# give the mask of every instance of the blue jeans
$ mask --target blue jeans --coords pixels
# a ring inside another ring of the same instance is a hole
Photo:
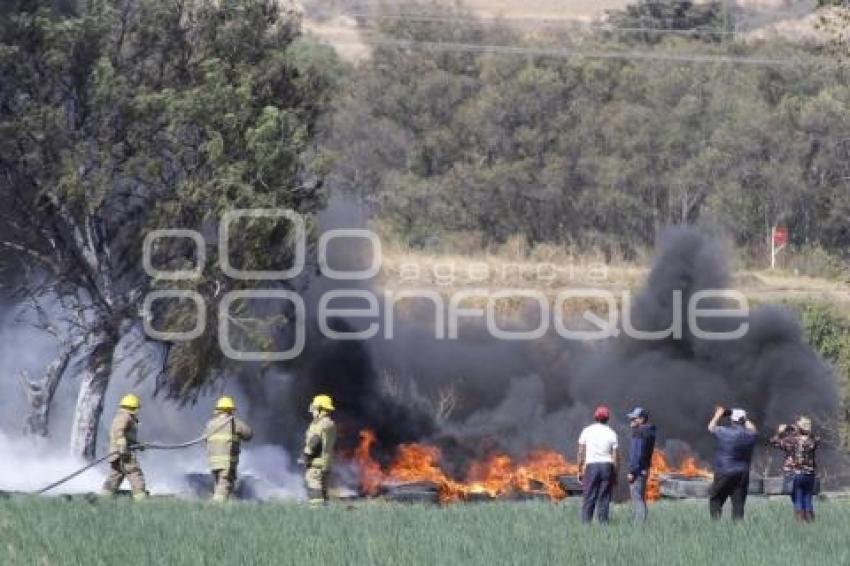
[[[795,474],[791,496],[795,511],[813,511],[813,498],[815,487],[815,474]]]
[[[648,513],[646,498],[647,476],[648,472],[643,472],[634,479],[630,486],[630,493],[631,499],[634,509],[634,518],[636,522],[641,522],[646,520]]]
[[[581,518],[583,522],[588,523],[592,521],[595,512],[597,520],[601,523],[608,523],[609,507],[615,478],[613,464],[605,463],[586,464],[583,482],[583,500],[581,512]]]

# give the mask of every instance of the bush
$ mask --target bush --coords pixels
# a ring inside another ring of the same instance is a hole
[[[835,312],[834,308],[830,304],[819,302],[808,302],[794,305],[800,315],[803,328],[809,342],[825,359],[836,367],[842,394],[842,403],[843,417],[841,425],[842,444],[846,447],[850,447],[850,321]]]
[[[820,246],[805,246],[792,250],[780,263],[782,267],[796,274],[817,277],[850,281],[850,265],[838,257],[830,253]]]

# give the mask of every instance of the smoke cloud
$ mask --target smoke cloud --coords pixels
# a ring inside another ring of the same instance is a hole
[[[70,432],[79,381],[77,373],[69,370],[58,387],[50,413],[49,436],[45,438],[21,436],[21,430],[27,410],[27,400],[17,376],[22,369],[38,376],[58,352],[52,339],[29,325],[32,321],[20,316],[20,309],[9,308],[0,331],[3,379],[0,383],[0,459],[10,464],[0,469],[0,491],[35,491],[81,467],[86,463],[69,455]],[[140,396],[142,403],[140,414],[140,440],[161,443],[181,443],[200,436],[217,397],[224,393],[233,395],[248,421],[252,424],[252,403],[238,384],[225,381],[200,395],[195,405],[183,406],[155,394],[155,377],[162,363],[162,349],[155,344],[142,342],[140,333],[135,331],[128,334],[119,346],[98,434],[98,454],[105,454],[108,449],[108,428],[121,396],[131,391]],[[255,439],[243,445],[239,475],[251,478],[254,491],[263,498],[304,498],[304,492],[300,476],[288,452],[270,440],[262,421]],[[207,474],[205,449],[202,444],[178,451],[146,451],[139,454],[148,489],[154,494],[189,494],[187,474]],[[50,494],[98,492],[107,474],[106,464],[101,464],[53,490]],[[138,379],[132,370],[139,358],[145,361]],[[277,375],[269,382],[286,383],[287,375]],[[261,419],[266,411],[258,410]]]
[[[321,354],[321,362],[303,376],[304,381],[338,396],[344,404],[352,388],[386,396],[387,402],[348,406],[346,418],[352,425],[377,428],[380,450],[389,455],[403,430],[404,436],[439,444],[449,467],[461,472],[467,460],[498,449],[520,457],[539,447],[554,448],[573,458],[579,430],[590,422],[596,404],[607,404],[614,410],[613,424],[625,434],[627,425],[623,415],[636,404],[646,408],[659,428],[660,445],[688,446],[704,461],[710,460],[715,442],[705,428],[716,405],[745,408],[759,427],[764,442],[778,424],[789,422],[801,413],[814,417],[827,437],[838,417],[839,397],[834,372],[805,341],[795,314],[782,306],[758,306],[743,319],[726,318],[700,319],[700,328],[714,332],[731,331],[746,321],[750,330],[739,340],[714,341],[694,336],[686,325],[682,337],[643,341],[625,336],[585,344],[567,340],[553,332],[533,342],[508,342],[491,337],[479,327],[468,324],[457,341],[434,339],[433,308],[423,304],[395,320],[395,337],[333,347]],[[695,228],[672,228],[660,237],[650,275],[629,310],[634,328],[651,332],[671,327],[675,292],[680,292],[686,321],[688,300],[700,290],[721,290],[729,288],[728,251],[721,241]],[[435,404],[449,390],[457,401],[449,417],[435,418]],[[700,308],[730,308],[723,299],[701,301]],[[769,462],[771,453],[762,441],[760,461]],[[396,409],[389,419],[384,409],[388,403]]]
[[[108,425],[120,396],[131,390],[142,396],[141,439],[178,443],[200,435],[215,398],[224,392],[236,397],[241,416],[257,430],[255,441],[245,445],[239,473],[256,476],[267,497],[303,497],[300,472],[290,456],[299,452],[308,418],[305,408],[316,393],[330,393],[336,401],[341,449],[349,450],[357,443],[357,432],[367,427],[377,433],[379,458],[387,459],[400,442],[429,441],[441,446],[448,470],[461,475],[468,460],[498,450],[520,457],[537,448],[552,448],[574,458],[577,435],[590,420],[594,407],[602,402],[613,408],[615,426],[625,433],[625,412],[636,404],[647,408],[659,429],[660,446],[689,447],[704,461],[711,457],[714,441],[705,429],[715,404],[747,408],[765,438],[774,427],[803,413],[812,416],[822,429],[838,418],[839,398],[834,372],[806,343],[793,312],[777,306],[760,306],[748,314],[749,331],[741,340],[717,342],[699,338],[686,330],[681,338],[647,341],[624,336],[588,343],[570,341],[552,332],[535,341],[511,342],[491,337],[477,320],[464,323],[459,340],[435,339],[433,306],[424,301],[395,310],[393,339],[378,337],[365,341],[340,341],[323,338],[316,324],[317,304],[323,293],[333,289],[377,289],[375,281],[350,282],[313,277],[303,293],[308,307],[308,336],[304,354],[284,367],[248,367],[204,391],[193,405],[183,406],[156,394],[156,375],[162,365],[162,349],[152,342],[139,349],[140,333],[128,334],[117,357],[99,435],[99,454],[106,450]],[[13,464],[0,470],[0,490],[35,490],[81,464],[66,455],[79,378],[70,371],[58,388],[51,416],[49,439],[20,438],[27,403],[16,377],[21,368],[38,375],[56,354],[56,345],[42,333],[14,320],[16,309],[6,307],[0,327],[0,458]],[[681,292],[684,305],[699,290],[728,288],[727,250],[714,238],[693,228],[675,228],[661,235],[649,277],[629,311],[635,327],[642,330],[668,329],[673,319],[674,290]],[[179,452],[146,452],[140,457],[153,493],[185,492],[185,473],[207,473],[202,446]],[[366,216],[348,202],[335,198],[320,218],[320,229],[364,227]],[[329,262],[337,269],[360,268],[371,250],[365,241],[357,240],[330,250]],[[97,490],[106,472],[100,466],[58,490],[72,492]],[[329,324],[337,330],[363,329],[369,320],[336,318]],[[715,331],[734,329],[741,321],[714,318],[701,325]],[[141,380],[128,377],[138,355],[149,365]]]

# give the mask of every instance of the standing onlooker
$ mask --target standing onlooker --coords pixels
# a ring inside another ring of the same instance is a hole
[[[648,422],[649,416],[646,410],[641,407],[635,407],[631,412],[627,414],[632,432],[629,455],[628,474],[627,478],[629,483],[631,499],[634,507],[634,517],[636,521],[645,521],[648,513],[646,502],[646,489],[650,471],[650,467],[656,439],[656,426]]]
[[[588,523],[592,521],[595,509],[598,522],[604,523],[608,521],[610,500],[617,474],[618,454],[618,442],[616,432],[606,424],[610,417],[610,410],[605,406],[599,406],[594,413],[595,423],[586,427],[581,433],[578,442],[578,453],[579,478],[583,486],[583,500],[581,516],[583,522]]]
[[[783,466],[783,471],[791,480],[790,493],[796,516],[799,521],[810,522],[814,520],[813,497],[815,489],[816,469],[815,454],[820,442],[819,438],[813,436],[811,419],[801,415],[794,426],[781,424],[776,433],[771,439],[770,444],[785,451],[785,460]]]
[[[743,519],[745,504],[749,486],[749,474],[757,433],[755,425],[749,420],[745,411],[741,409],[726,410],[722,407],[717,407],[714,415],[708,425],[708,430],[717,437],[717,446],[714,465],[714,479],[710,492],[710,512],[712,519],[719,519],[726,500],[731,496],[733,521]],[[719,420],[728,413],[732,425],[724,426],[718,425]]]

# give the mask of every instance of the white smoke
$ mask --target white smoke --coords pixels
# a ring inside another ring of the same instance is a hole
[[[0,467],[0,491],[28,492],[35,491],[51,483],[60,477],[67,475],[82,467],[84,463],[72,457],[67,453],[57,452],[50,440],[39,438],[24,438],[17,434],[10,435],[8,431],[0,430],[0,458],[8,464]],[[74,493],[96,491],[102,483],[105,475],[101,469],[92,469],[56,489],[55,493]]]
[[[52,336],[32,326],[31,313],[16,307],[3,309],[0,327],[0,460],[6,464],[0,468],[0,491],[33,492],[81,468],[86,463],[70,455],[70,433],[79,382],[78,368],[72,363],[58,387],[50,412],[49,434],[47,438],[24,436],[22,431],[28,408],[28,402],[19,375],[22,370],[39,377],[58,353],[57,343]],[[108,450],[108,428],[121,396],[132,391],[141,398],[139,441],[166,444],[186,442],[202,435],[216,398],[223,393],[233,395],[239,407],[248,407],[248,403],[238,390],[230,391],[226,383],[201,395],[195,405],[181,407],[177,403],[154,396],[156,374],[161,364],[162,349],[156,344],[140,344],[140,332],[128,333],[118,348],[98,434],[98,456]],[[238,475],[251,478],[254,494],[264,499],[304,499],[302,478],[296,471],[289,455],[282,447],[263,443],[261,438],[243,445]],[[185,449],[162,451],[147,450],[138,456],[151,494],[188,494],[187,474],[207,474],[205,450],[202,444]],[[102,463],[53,490],[49,494],[98,492],[108,472],[107,463]],[[144,362],[140,374],[131,370],[140,359]],[[253,425],[250,413],[239,414],[249,425]],[[50,306],[51,314],[58,314],[56,306]]]

